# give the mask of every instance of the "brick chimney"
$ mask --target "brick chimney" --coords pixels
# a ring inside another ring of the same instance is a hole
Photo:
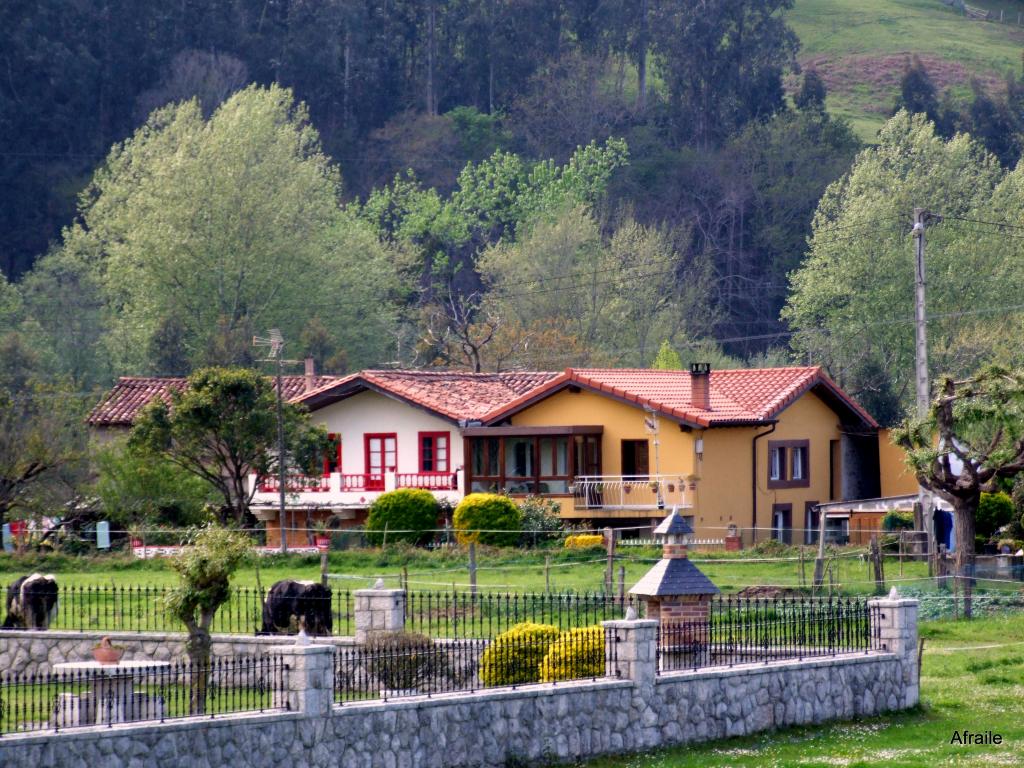
[[[694,407],[704,410],[711,410],[710,401],[710,363],[692,363],[690,367],[691,393],[691,402]]]
[[[311,392],[315,387],[316,367],[314,358],[309,356],[304,359],[304,373],[305,383],[304,381],[305,392]]]

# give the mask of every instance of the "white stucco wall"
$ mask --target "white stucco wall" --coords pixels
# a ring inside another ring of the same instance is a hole
[[[418,436],[420,432],[449,432],[449,472],[461,471],[463,464],[463,447],[461,435],[456,425],[402,402],[371,391],[366,391],[313,412],[311,418],[313,422],[325,426],[329,432],[340,434],[342,442],[342,474],[357,474],[367,471],[366,464],[364,435],[368,433],[397,433],[397,473],[419,473]]]

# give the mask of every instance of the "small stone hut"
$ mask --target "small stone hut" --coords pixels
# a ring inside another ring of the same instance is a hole
[[[687,542],[694,531],[684,517],[675,508],[654,531],[655,536],[663,537],[663,558],[645,574],[630,590],[631,595],[646,598],[647,618],[660,621],[663,627],[670,624],[706,625],[709,621],[711,597],[721,591],[688,559]]]

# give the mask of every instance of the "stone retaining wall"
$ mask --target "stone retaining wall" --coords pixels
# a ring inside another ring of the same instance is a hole
[[[336,766],[373,768],[501,766],[518,759],[532,765],[548,759],[568,760],[753,733],[779,727],[876,714],[915,706],[918,701],[916,653],[916,602],[900,600],[878,601],[877,650],[865,653],[680,672],[658,675],[655,649],[656,621],[620,621],[604,623],[615,641],[609,644],[607,679],[440,695],[334,706],[330,698],[332,646],[275,646],[272,651],[290,657],[289,700],[293,712],[82,729],[55,733],[17,734],[0,737],[0,765],[10,768],[149,768],[273,768],[293,764],[323,768]]]
[[[900,707],[900,663],[893,653],[670,674],[657,679],[648,692],[627,681],[610,680],[529,686],[520,689],[445,695],[335,707],[325,716],[306,718],[293,713],[135,726],[122,725],[32,736],[7,736],[0,740],[0,764],[10,768],[134,768],[138,767],[273,768],[293,764],[322,768],[337,766],[370,768],[502,766],[516,758],[532,764],[548,759],[567,760],[752,733],[770,728],[875,714]]]
[[[164,661],[185,659],[185,633],[142,633],[0,630],[0,669],[38,673],[50,673],[53,664],[92,659],[91,650],[102,637],[110,637],[113,644],[125,648],[124,660],[141,658]],[[290,641],[285,636],[214,635],[212,649],[214,657],[250,657],[263,654],[271,647]],[[353,645],[352,637],[316,638],[318,643],[342,646]]]

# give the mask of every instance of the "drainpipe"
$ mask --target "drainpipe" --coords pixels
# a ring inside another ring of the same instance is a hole
[[[777,425],[774,421],[768,430],[764,432],[756,434],[752,440],[752,469],[751,473],[752,491],[752,543],[756,543],[757,517],[757,442],[758,440],[771,434],[775,431]]]

